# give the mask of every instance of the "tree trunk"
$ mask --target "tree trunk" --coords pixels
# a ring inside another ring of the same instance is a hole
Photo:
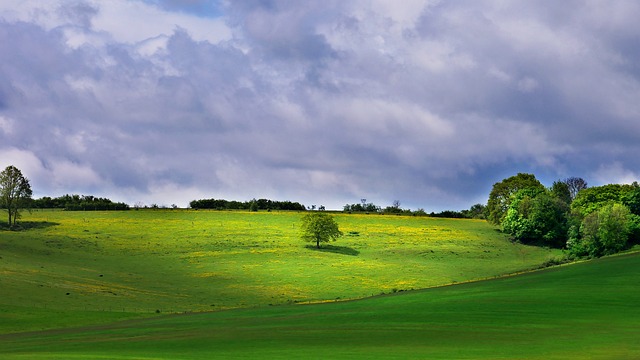
[[[317,238],[317,247],[319,250],[320,246],[320,240],[321,239]]]

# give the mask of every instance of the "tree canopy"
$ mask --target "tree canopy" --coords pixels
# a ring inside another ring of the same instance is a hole
[[[204,209],[227,210],[250,210],[254,211],[261,210],[282,210],[305,211],[306,209],[304,205],[297,202],[285,201],[275,201],[267,199],[255,199],[243,202],[237,201],[232,201],[221,199],[216,199],[212,198],[210,199],[206,199],[194,200],[190,202],[190,207],[193,209]]]
[[[562,197],[556,196],[552,190],[533,188],[521,189],[514,195],[502,224],[503,231],[512,235],[515,240],[528,244],[535,244],[556,247],[563,247],[566,242],[568,226],[567,218],[569,206]]]
[[[320,248],[320,243],[325,242],[334,241],[343,235],[333,217],[327,213],[321,212],[311,212],[306,214],[302,217],[301,236],[303,241],[315,243],[317,248]]]
[[[623,203],[627,201],[627,205],[636,206],[634,203],[634,195],[633,195],[638,187],[637,185],[621,184],[609,184],[606,185],[588,188],[580,191],[571,204],[571,210],[578,213],[582,216],[585,216],[599,209],[608,204],[617,203]]]
[[[544,189],[544,186],[537,180],[533,174],[519,173],[516,175],[508,178],[498,183],[494,184],[489,196],[489,199],[487,205],[487,220],[494,224],[500,225],[507,213],[513,195],[520,190],[529,188],[540,189]]]
[[[625,205],[618,203],[609,203],[590,213],[584,217],[580,223],[579,228],[574,228],[567,243],[567,247],[570,253],[575,256],[584,256],[597,257],[605,255],[613,254],[624,249],[627,244],[631,232],[630,211]]]
[[[79,195],[75,194],[71,195],[67,194],[66,195],[54,198],[48,197],[44,197],[33,200],[32,204],[33,208],[46,209],[63,209],[67,211],[87,211],[98,210],[102,211],[107,210],[129,210],[130,206],[125,203],[119,202],[114,202],[106,198],[97,197],[90,195]]]
[[[582,178],[571,178],[554,182],[550,188],[546,188],[530,174],[518,174],[495,184],[492,190],[487,207],[488,220],[495,224],[500,225],[503,231],[511,236],[514,241],[530,244],[566,248],[569,257],[596,257],[612,254],[625,249],[635,243],[640,243],[640,186],[636,181],[632,184],[611,184],[588,188]]]
[[[8,212],[8,222],[9,226],[14,226],[20,215],[19,210],[28,206],[32,195],[32,191],[28,180],[16,166],[9,165],[0,174],[0,203]]]

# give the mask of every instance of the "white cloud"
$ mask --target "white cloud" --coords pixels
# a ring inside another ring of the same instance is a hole
[[[15,160],[29,172],[40,189],[73,193],[99,191],[132,201],[183,205],[194,197],[228,197],[242,200],[270,196],[297,201],[342,205],[365,197],[388,203],[396,199],[411,207],[442,207],[481,197],[504,174],[539,171],[560,177],[603,173],[607,179],[632,179],[640,163],[633,154],[639,150],[640,70],[636,65],[639,51],[635,37],[640,27],[630,14],[639,5],[592,3],[577,7],[562,3],[550,8],[533,1],[514,3],[499,1],[319,1],[225,2],[216,18],[166,10],[176,8],[173,3],[160,7],[141,1],[5,1],[0,4],[0,133],[3,159]],[[617,167],[598,167],[617,160]]]
[[[52,174],[52,181],[56,189],[57,188],[88,189],[94,189],[98,188],[102,185],[106,185],[101,178],[90,166],[81,164],[74,163],[70,161],[62,159],[62,160],[53,160],[49,168]]]
[[[46,172],[40,159],[32,152],[18,149],[13,147],[7,148],[0,148],[0,167],[3,171],[8,166],[12,165],[20,169],[24,176],[30,179],[45,180],[46,178]]]
[[[0,131],[6,135],[12,135],[14,131],[14,120],[10,118],[6,117],[0,115]]]
[[[637,181],[640,181],[640,173],[634,172],[633,170],[626,168],[624,164],[619,161],[615,161],[607,164],[600,164],[596,171],[591,174],[591,177],[596,181],[594,182],[601,185],[606,184],[630,184]]]

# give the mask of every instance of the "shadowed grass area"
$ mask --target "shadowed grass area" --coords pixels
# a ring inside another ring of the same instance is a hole
[[[323,245],[319,248],[313,245],[306,245],[305,247],[313,251],[326,252],[346,255],[355,256],[359,255],[359,251],[349,247],[343,246],[327,245]]]
[[[34,229],[42,229],[58,225],[60,224],[58,223],[46,221],[20,221],[15,225],[9,226],[8,223],[0,223],[0,231],[8,231],[6,230],[15,231],[24,231]]]
[[[3,359],[61,359],[66,358],[179,359],[244,358],[279,359],[303,358],[308,359],[404,359],[408,358],[451,359],[640,359],[640,344],[637,340],[637,332],[640,327],[640,285],[640,256],[635,254],[607,258],[510,277],[376,297],[362,300],[326,304],[266,307],[189,315],[169,316],[117,323],[105,326],[8,335],[0,335],[0,354]]]

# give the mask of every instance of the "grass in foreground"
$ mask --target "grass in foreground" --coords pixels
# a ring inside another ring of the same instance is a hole
[[[383,296],[357,301],[310,305],[293,305],[186,315],[176,315],[118,323],[108,326],[19,334],[0,335],[0,356],[5,359],[81,359],[116,358],[125,359],[296,358],[360,358],[499,359],[640,359],[640,344],[637,340],[637,332],[640,327],[640,256],[636,254],[606,258],[512,277]]]

